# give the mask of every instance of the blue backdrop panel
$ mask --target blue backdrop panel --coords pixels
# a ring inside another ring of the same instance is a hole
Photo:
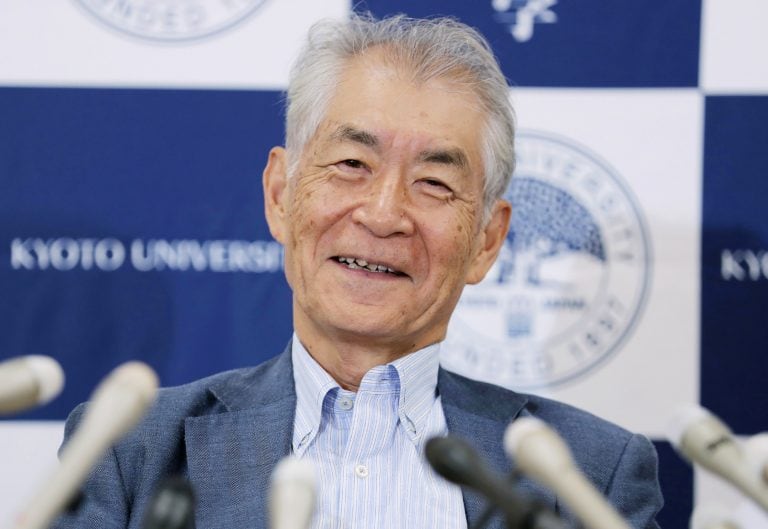
[[[662,441],[653,441],[659,457],[659,479],[665,500],[665,505],[657,517],[660,527],[667,529],[683,528],[688,527],[690,515],[694,505],[693,498],[693,470],[691,466],[682,460],[670,443]]]
[[[754,411],[768,409],[768,392],[764,391],[768,370],[768,222],[766,200],[768,196],[768,97],[712,96],[706,99],[705,146],[703,188],[701,379],[702,404],[722,417],[737,431],[744,434],[752,434],[766,430],[766,413]]]
[[[405,0],[367,0],[356,6],[358,11],[370,10],[377,16],[402,12],[414,17],[455,16],[480,30],[490,41],[508,78],[517,86],[576,87],[674,87],[697,86],[698,78],[701,0],[674,0],[653,2],[586,0],[575,2],[544,1],[538,4],[551,6],[533,12],[531,39],[525,40],[524,27],[523,12],[530,9],[529,3],[517,0],[486,0],[482,2],[427,0],[416,2]],[[517,39],[510,33],[519,30]]]
[[[261,173],[270,146],[282,143],[282,101],[278,92],[3,88],[0,92],[0,279],[2,285],[0,355],[53,354],[61,361],[68,377],[65,393],[53,403],[26,417],[63,419],[77,402],[85,400],[97,382],[114,366],[131,359],[143,359],[157,369],[163,385],[173,385],[236,366],[255,364],[281,351],[290,337],[290,296],[282,274],[280,248],[271,239],[263,217]],[[149,258],[180,239],[197,250],[193,263],[170,272],[168,262]],[[142,251],[133,256],[134,244]]]

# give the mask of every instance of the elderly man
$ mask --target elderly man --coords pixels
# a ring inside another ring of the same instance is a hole
[[[155,486],[169,472],[187,475],[198,495],[197,528],[266,527],[265,501],[269,477],[278,460],[291,453],[314,462],[319,474],[319,497],[313,528],[465,528],[479,518],[483,503],[433,474],[422,456],[426,439],[451,432],[469,439],[499,471],[510,469],[502,449],[503,428],[518,416],[535,415],[552,424],[570,444],[585,473],[636,528],[653,528],[660,503],[654,450],[648,440],[565,405],[466,379],[439,368],[439,346],[464,285],[482,281],[504,243],[512,206],[501,199],[513,169],[513,121],[505,80],[485,41],[475,31],[455,21],[396,18],[378,21],[359,18],[315,25],[292,73],[288,97],[286,147],[272,148],[264,174],[265,209],[271,232],[285,247],[285,272],[293,292],[294,337],[286,351],[267,363],[162,391],[157,403],[138,429],[116,446],[89,479],[79,510],[61,519],[61,527],[138,528]],[[521,486],[569,517],[552,494],[527,482]],[[78,408],[68,422],[68,436],[83,411]]]

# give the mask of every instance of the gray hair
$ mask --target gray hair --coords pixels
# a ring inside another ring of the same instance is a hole
[[[296,173],[301,152],[319,127],[346,62],[373,47],[380,47],[386,58],[396,69],[405,68],[416,82],[425,82],[434,78],[447,78],[465,85],[475,94],[487,116],[483,138],[484,184],[484,221],[488,220],[493,205],[505,192],[515,166],[514,141],[514,115],[509,99],[509,88],[487,41],[474,29],[451,18],[415,19],[400,15],[377,21],[370,16],[354,14],[350,20],[322,20],[311,27],[305,46],[291,69],[287,100],[286,125],[286,146],[288,154],[289,174]]]

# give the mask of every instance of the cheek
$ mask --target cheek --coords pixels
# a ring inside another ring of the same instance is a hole
[[[431,266],[435,266],[440,271],[439,278],[453,277],[465,274],[472,254],[473,232],[471,224],[466,223],[455,217],[452,221],[434,222],[430,223],[433,227],[427,234],[427,239],[431,242],[429,251]]]
[[[332,238],[334,228],[345,213],[344,201],[340,199],[340,194],[331,192],[331,188],[323,178],[307,179],[303,183],[299,183],[293,190],[291,208],[289,214],[290,230],[289,241],[294,250],[294,259],[311,259],[326,240]]]
[[[308,235],[315,227],[324,214],[321,204],[326,201],[322,196],[322,188],[317,179],[311,179],[304,177],[300,183],[297,183],[292,191],[291,209],[289,214],[292,227],[292,239],[299,240],[305,239]]]
[[[450,227],[452,239],[457,252],[461,252],[456,256],[468,259],[473,252],[476,239],[478,235],[477,222],[477,217],[475,213],[475,209],[469,205],[463,204],[458,210]]]

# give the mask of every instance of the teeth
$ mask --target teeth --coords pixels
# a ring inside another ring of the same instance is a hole
[[[380,272],[396,273],[393,269],[385,266],[369,263],[365,260],[352,257],[344,257],[340,256],[336,259],[341,263],[345,263],[350,269],[365,269],[372,272],[382,273]]]

